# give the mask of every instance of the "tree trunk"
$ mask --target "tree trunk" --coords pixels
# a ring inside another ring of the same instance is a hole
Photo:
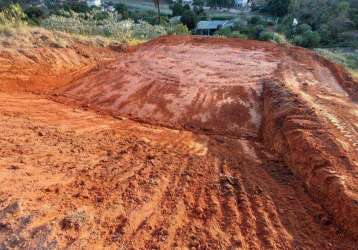
[[[158,20],[158,24],[160,24],[160,3],[158,0],[157,5],[157,10]]]

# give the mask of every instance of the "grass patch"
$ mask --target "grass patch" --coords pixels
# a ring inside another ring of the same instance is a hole
[[[342,48],[332,48],[330,49],[314,49],[317,53],[334,62],[342,65],[346,68],[354,75],[357,77],[358,73],[358,49]]]
[[[358,70],[349,70],[351,74],[353,77],[354,78],[357,80],[358,80]]]

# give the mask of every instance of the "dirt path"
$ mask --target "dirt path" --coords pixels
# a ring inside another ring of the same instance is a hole
[[[186,37],[164,37],[114,56],[118,60],[94,67],[92,59],[68,68],[65,72],[75,72],[69,85],[52,81],[47,91],[44,82],[38,83],[32,78],[36,90],[47,95],[0,92],[0,239],[0,249],[312,249],[357,249],[356,232],[358,190],[357,177],[357,107],[349,92],[332,72],[311,53],[260,42]],[[302,54],[304,59],[296,58],[295,54]],[[70,59],[77,63],[77,54]],[[4,69],[2,77],[9,80]],[[18,79],[19,87],[25,83]],[[48,95],[57,86],[56,91]]]

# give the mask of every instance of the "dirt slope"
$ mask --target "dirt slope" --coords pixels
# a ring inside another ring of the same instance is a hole
[[[37,91],[54,93],[49,97],[22,93],[0,93],[0,147],[0,249],[17,248],[36,249],[357,249],[358,222],[357,141],[356,84],[344,71],[306,50],[280,47],[270,43],[195,37],[164,37],[119,54],[114,62],[79,72],[69,85],[60,81],[46,87],[46,82],[36,80],[30,85],[43,86]]]
[[[279,61],[274,57],[273,52],[259,46],[248,49],[238,49],[234,47],[204,42],[192,45],[189,41],[167,41],[162,39],[139,47],[134,51],[125,55],[104,69],[92,72],[64,89],[65,96],[78,98],[81,103],[97,107],[102,110],[110,111],[114,114],[125,114],[150,122],[177,127],[181,126],[190,128],[206,130],[216,134],[227,134],[240,135],[244,133],[249,134],[256,134],[259,129],[261,119],[259,101],[262,90],[262,80],[274,72]],[[278,49],[267,45],[274,51]],[[256,71],[260,66],[260,72]]]
[[[44,47],[27,49],[5,48],[0,50],[0,90],[8,92],[20,92],[27,91],[39,93],[47,93],[59,87],[69,83],[94,67],[100,63],[104,64],[114,59],[117,53],[111,49],[89,47],[82,44],[75,44],[68,48],[58,48]]]
[[[28,95],[17,96],[0,94],[1,128],[8,128],[1,136],[1,203],[3,207],[1,219],[1,243],[7,246],[50,248],[87,248],[162,249],[194,247],[198,249],[233,249],[241,247],[245,249],[354,249],[354,242],[347,238],[332,224],[329,216],[322,207],[311,199],[304,188],[304,183],[292,174],[284,163],[266,151],[261,143],[244,139],[230,139],[226,137],[198,136],[189,132],[146,126],[127,120],[119,120],[76,109]]]

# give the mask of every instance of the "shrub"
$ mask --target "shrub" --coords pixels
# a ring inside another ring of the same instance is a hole
[[[312,31],[312,29],[310,25],[304,23],[304,24],[299,25],[297,29],[297,32],[300,34],[302,34],[306,32]]]
[[[179,23],[180,24],[168,25],[166,28],[167,34],[172,35],[186,35],[190,34],[190,32],[186,25]]]
[[[222,28],[216,31],[215,34],[217,36],[219,36],[230,37],[232,32],[230,28],[228,27],[224,28]]]
[[[254,16],[250,18],[248,22],[249,24],[256,25],[264,25],[265,23],[265,21],[261,18],[263,17],[258,16]]]
[[[27,23],[25,22],[26,16],[26,15],[23,10],[19,4],[12,4],[7,8],[0,12],[0,25],[18,26]]]
[[[305,31],[300,33],[302,34],[296,35],[294,36],[292,42],[296,45],[308,48],[313,48],[318,46],[320,42],[320,36],[318,32],[308,29],[308,24],[306,27],[305,25],[303,29],[301,26],[301,31]]]
[[[262,31],[264,32],[261,32],[259,36],[259,40],[264,41],[268,41],[273,40],[274,36],[274,33],[272,32],[266,31]]]
[[[303,46],[309,48],[313,48],[318,46],[320,42],[320,37],[318,32],[313,31],[309,31],[304,33],[303,34],[304,42]]]
[[[230,36],[230,37],[243,39],[244,40],[248,39],[248,36],[239,32],[240,31],[233,31]]]
[[[247,32],[248,36],[252,39],[259,39],[260,35],[265,29],[266,28],[262,25],[261,25],[251,26],[251,25],[247,28]]]
[[[214,35],[219,36],[234,38],[247,39],[248,39],[247,35],[243,34],[238,31],[233,31],[228,27],[220,29],[214,33],[216,34]]]
[[[44,17],[44,11],[40,8],[35,6],[31,6],[25,10],[25,14],[29,17],[27,18],[34,19],[38,19]]]
[[[132,35],[134,39],[147,40],[148,40],[164,35],[168,34],[163,26],[156,25],[152,25],[146,22],[142,21],[138,22],[140,23],[133,23],[131,24],[133,32]]]
[[[273,39],[272,39],[275,43],[280,44],[287,44],[289,43],[285,35],[284,34],[280,34],[275,32],[273,35]]]
[[[292,43],[299,46],[303,46],[301,45],[304,44],[304,39],[302,35],[295,35],[292,40]]]
[[[116,13],[109,13],[107,18],[101,19],[97,18],[98,10],[96,10],[86,14],[82,14],[73,12],[65,13],[61,16],[57,15],[52,15],[41,23],[42,26],[48,29],[83,35],[103,36],[115,39],[121,42],[127,42],[133,39],[138,40],[148,40],[163,35],[167,34],[166,28],[164,26],[156,25],[152,25],[144,21],[140,21],[137,23],[131,20],[126,20],[120,21],[120,16]]]

